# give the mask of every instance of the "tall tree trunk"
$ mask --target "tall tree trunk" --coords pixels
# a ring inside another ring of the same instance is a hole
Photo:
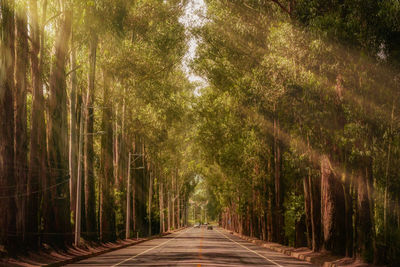
[[[311,168],[314,167],[312,154],[311,150],[310,145],[309,135],[307,133],[307,146],[309,157],[310,166],[308,170],[308,174],[306,179],[308,186],[308,191],[310,204],[309,208],[311,228],[311,247],[314,252],[318,251],[321,246],[321,186],[321,181],[319,177],[313,177]]]
[[[103,100],[102,128],[104,133],[101,137],[101,177],[102,181],[101,192],[101,215],[100,217],[101,237],[100,237],[103,242],[113,241],[116,239],[115,226],[114,195],[113,157],[113,136],[112,113],[112,104],[109,96],[110,92],[109,90],[110,84],[108,75],[104,69],[103,72],[104,83]]]
[[[160,222],[160,233],[164,233],[165,232],[165,228],[164,211],[164,207],[163,190],[163,183],[161,175],[160,174],[159,187],[159,204]]]
[[[89,50],[89,62],[88,83],[88,87],[85,104],[86,103],[84,140],[84,169],[85,213],[87,238],[91,240],[96,240],[96,224],[97,226],[96,218],[95,185],[93,165],[94,159],[93,137],[94,127],[94,107],[95,83],[96,61],[97,42],[98,42],[96,33],[92,30],[90,31]]]
[[[42,182],[46,181],[47,173],[47,156],[46,131],[43,94],[41,78],[41,64],[39,60],[39,52],[42,51],[41,46],[40,34],[37,7],[37,0],[29,0],[31,28],[30,32],[31,46],[30,58],[31,64],[32,101],[30,140],[29,147],[30,154],[27,187],[27,221],[29,221],[26,227],[28,247],[35,248],[38,246],[39,236],[38,234],[40,221],[39,206],[42,195],[34,192],[39,192],[42,187]],[[44,8],[43,12],[45,17],[46,11],[46,3],[44,3]],[[42,34],[42,40],[45,38]],[[44,56],[41,52],[41,58]]]
[[[305,232],[306,232],[305,215],[302,215],[300,219],[295,221],[295,241],[294,245],[296,248],[299,247],[303,247],[308,244],[307,243]]]
[[[0,241],[10,253],[15,253],[17,244],[15,236],[16,230],[16,219],[15,188],[16,182],[14,178],[14,116],[13,103],[14,81],[14,61],[15,57],[14,50],[14,34],[15,30],[14,25],[14,0],[5,0],[1,2],[2,20],[1,34],[0,36],[1,40],[0,55],[1,57],[0,64],[0,146],[0,212],[1,216],[0,221]]]
[[[273,177],[272,162],[273,158],[269,156],[267,159],[266,174],[266,193],[265,191],[266,197],[265,210],[266,218],[266,223],[267,241],[272,242],[274,238],[273,235],[274,231],[273,218],[272,211],[273,213]]]
[[[345,254],[345,249],[346,239],[344,234],[345,228],[345,212],[344,193],[343,186],[333,168],[329,159],[326,156],[321,159],[321,220],[323,228],[324,244],[324,248],[338,254],[343,255]]]
[[[137,186],[136,179],[137,181],[136,175],[133,175],[132,180],[132,209],[133,227],[133,233],[135,233],[137,229],[136,228],[136,224],[137,220],[136,215],[136,190]],[[136,152],[135,147],[136,149],[135,142],[135,141],[132,142],[133,146],[132,151]],[[136,174],[135,170],[133,170],[133,174]],[[135,156],[132,158],[135,159]],[[130,161],[129,164],[132,164]],[[135,166],[134,164],[133,166]]]
[[[397,201],[396,199],[397,205],[397,227],[400,228],[400,196],[397,196]]]
[[[353,253],[353,203],[353,199],[351,193],[351,176],[347,174],[346,173],[344,189],[345,203],[345,221],[346,249],[346,257],[352,257]]]
[[[267,207],[268,209],[267,200],[267,191],[268,193],[267,186],[267,178],[265,174],[264,173],[264,178],[262,184],[263,188],[261,196],[261,204],[260,202],[262,212],[263,212],[261,220],[262,238],[263,242],[267,240],[267,211],[268,213]]]
[[[311,219],[312,221],[311,212],[311,204],[312,204],[310,200],[310,188],[309,184],[308,177],[304,177],[303,180],[304,201],[305,213],[306,234],[307,236],[307,246],[310,248],[312,248],[312,234]]]
[[[22,7],[17,11],[16,24],[16,53],[15,78],[16,82],[15,91],[15,131],[14,135],[15,139],[15,177],[17,185],[17,190],[16,194],[20,196],[16,199],[17,211],[17,234],[19,240],[25,242],[25,227],[27,223],[26,218],[26,196],[27,172],[25,171],[28,164],[27,158],[28,156],[27,115],[26,96],[27,98],[27,82],[28,60],[28,56],[27,21],[26,9]]]
[[[167,200],[167,219],[168,231],[172,230],[171,229],[171,196],[169,191],[167,194],[168,195]]]
[[[393,127],[394,114],[395,108],[395,103],[393,99],[392,106],[391,119],[390,123],[389,136],[388,143],[387,158],[385,174],[385,178],[384,197],[384,219],[383,228],[385,244],[387,244],[388,236],[389,232],[388,227],[388,207],[389,197],[388,193],[389,183],[389,173],[391,158],[392,143]]]
[[[72,214],[74,220],[76,216],[76,206],[77,174],[78,139],[77,114],[77,77],[75,69],[76,69],[76,50],[74,42],[74,35],[72,29],[71,34],[71,48],[70,63],[72,72],[70,78],[70,125],[69,140],[70,144],[69,149],[69,162],[70,184],[70,206]]]
[[[60,246],[64,246],[66,241],[72,241],[70,218],[69,186],[68,161],[68,137],[66,80],[65,72],[66,58],[71,28],[71,14],[69,10],[64,10],[61,27],[56,40],[54,60],[51,69],[49,93],[49,118],[48,122],[49,136],[48,141],[49,165],[50,167],[49,184],[54,187],[50,190],[52,205],[48,207],[45,219],[45,232],[61,234],[59,236],[49,235],[48,238],[50,242]]]
[[[172,189],[171,206],[171,218],[172,222],[171,224],[173,229],[177,229],[176,228],[175,222],[176,224],[175,215],[175,200],[176,182],[176,171],[174,175],[172,178]]]
[[[113,133],[113,160],[114,180],[114,184],[116,185],[116,189],[120,187],[119,172],[120,172],[119,167],[119,152],[120,154],[119,145],[120,137],[118,129],[118,118],[119,120],[118,113],[118,106],[117,104],[114,108],[115,112],[115,117],[113,120],[113,128],[114,126]],[[120,200],[116,200],[117,202]]]
[[[357,228],[357,244],[356,257],[370,262],[373,260],[373,236],[371,212],[370,201],[368,189],[368,182],[369,170],[368,168],[372,165],[367,158],[363,158],[360,163],[361,167],[359,170],[356,170],[357,192],[357,222],[356,220]]]
[[[152,205],[153,191],[153,170],[150,170],[149,179],[149,187],[148,204],[149,227],[149,231],[148,232],[150,237],[152,234],[152,227],[151,214],[152,208],[151,210]]]
[[[120,107],[119,103],[112,103],[113,107],[113,114],[112,122],[113,130],[113,167],[114,185],[116,190],[119,193],[115,195],[115,210],[123,210],[125,198],[124,198],[122,193],[126,185],[122,178],[121,160],[122,155],[120,155],[120,148],[121,134],[119,128],[120,113],[119,111]],[[125,229],[123,226],[126,219],[125,216],[126,214],[122,213],[120,218],[116,216],[116,231],[118,234],[117,238],[123,238],[120,234]]]
[[[275,230],[275,234],[274,232],[275,240],[279,243],[283,243],[284,239],[284,226],[283,211],[283,196],[281,187],[282,183],[281,178],[281,145],[280,138],[279,119],[277,118],[278,114],[275,114],[274,119],[274,174],[275,196],[275,217],[274,215],[275,223],[274,222]],[[276,107],[273,108],[276,109]]]
[[[177,195],[177,228],[180,228],[181,226],[181,202],[179,189],[178,188]]]
[[[308,181],[310,196],[310,204],[311,202],[310,209],[311,220],[312,240],[312,249],[314,252],[319,250],[321,246],[321,201],[320,203],[321,195],[321,183],[320,178],[316,177],[312,177],[311,171],[309,171],[308,176]]]

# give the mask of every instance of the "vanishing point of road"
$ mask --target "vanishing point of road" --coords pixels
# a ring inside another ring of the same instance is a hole
[[[214,228],[214,230],[207,230],[204,226],[200,228],[188,228],[163,237],[154,239],[135,245],[81,261],[67,266],[157,266],[193,266],[197,267],[206,266],[258,266],[297,267],[302,266],[315,267],[311,264],[294,258],[256,245],[241,239],[220,228]]]

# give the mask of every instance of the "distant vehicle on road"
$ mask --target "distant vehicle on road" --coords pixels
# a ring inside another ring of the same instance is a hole
[[[200,224],[196,224],[195,223],[194,228],[200,228]]]
[[[212,225],[208,225],[207,228],[207,230],[213,230],[213,226]]]

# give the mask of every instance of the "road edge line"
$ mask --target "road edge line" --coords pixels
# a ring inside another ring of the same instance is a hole
[[[120,265],[141,255],[156,248],[160,247],[165,244],[171,241],[185,233],[191,229],[193,227],[191,227],[184,231],[173,238],[166,241],[154,247],[148,249],[140,253],[133,256],[118,263],[110,266],[111,267],[115,267]]]
[[[60,261],[50,263],[41,265],[39,266],[48,267],[57,267],[62,266],[80,261],[94,257],[121,249],[127,248],[128,247],[137,245],[141,243],[149,241],[160,237],[160,235],[155,235],[132,243],[122,245],[117,247],[113,247],[102,251],[95,252],[90,254],[80,255],[75,257]],[[168,232],[161,234],[161,236],[166,236],[174,233],[175,232],[183,231],[183,230],[188,227],[184,227],[180,229],[175,230],[177,231]]]
[[[283,266],[274,261],[263,255],[262,255],[259,253],[239,243],[227,236],[223,233],[216,229],[215,229],[216,231],[229,240],[237,244],[251,252],[252,252],[257,255],[263,258],[279,267],[283,267]]]

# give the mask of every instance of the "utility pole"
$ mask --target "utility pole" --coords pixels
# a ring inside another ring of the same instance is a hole
[[[81,108],[80,129],[79,138],[78,159],[78,168],[77,173],[78,171],[77,179],[76,202],[76,206],[75,227],[75,246],[78,246],[80,241],[81,227],[81,190],[82,186],[81,177],[81,159],[82,155],[83,139],[83,126],[84,110],[84,106],[83,104]]]
[[[124,238],[128,239],[129,238],[130,230],[130,175],[131,157],[131,153],[129,152],[128,162],[128,166],[127,183],[127,195],[126,200],[127,204],[126,211],[126,237]]]

